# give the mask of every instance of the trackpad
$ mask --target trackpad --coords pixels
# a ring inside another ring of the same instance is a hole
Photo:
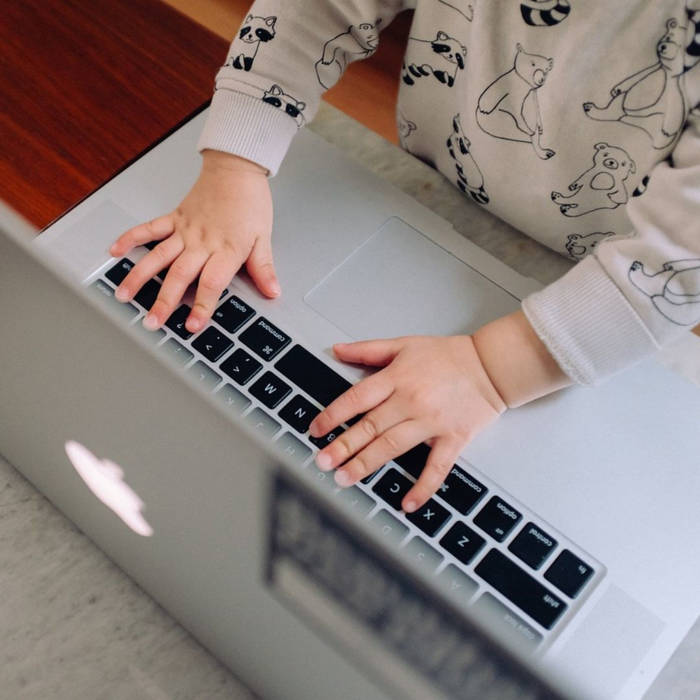
[[[305,296],[305,302],[324,317],[353,338],[358,339],[416,334],[441,335],[471,333],[487,322],[519,308],[519,300],[400,219],[394,217],[390,219],[372,236]]]

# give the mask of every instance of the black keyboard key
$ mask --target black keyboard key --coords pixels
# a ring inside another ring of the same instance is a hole
[[[309,440],[316,446],[320,449],[322,449],[331,443],[333,440],[344,432],[343,427],[339,427],[323,436],[316,438],[309,436]]]
[[[306,433],[310,423],[320,411],[312,404],[302,396],[296,395],[283,407],[279,413],[280,417],[288,423],[293,428],[301,433]]]
[[[593,574],[594,570],[587,564],[567,549],[564,549],[545,573],[543,576],[561,591],[571,598],[575,598],[579,594],[583,587]]]
[[[216,362],[233,346],[233,342],[228,337],[213,326],[209,326],[192,342],[192,346],[206,358],[212,362]]]
[[[266,437],[272,437],[278,432],[281,427],[274,419],[259,408],[256,408],[249,413],[243,419],[256,430]]]
[[[231,385],[227,384],[216,392],[215,397],[229,410],[235,414],[240,415],[246,410],[251,403],[250,399],[243,394]]]
[[[161,242],[157,240],[153,240],[147,242],[143,244],[142,245],[150,251],[152,250]]]
[[[236,349],[219,367],[236,382],[240,385],[244,385],[262,368],[262,364],[255,359],[242,349]]]
[[[250,348],[254,352],[259,356],[266,360],[271,360],[287,345],[291,342],[291,338],[263,317],[260,317],[239,336],[240,341]]]
[[[164,281],[170,269],[170,267],[168,266],[160,271],[155,275],[162,281]]]
[[[566,609],[567,605],[540,583],[496,549],[491,549],[474,570],[476,574],[498,591],[520,609],[545,628],[550,630]]]
[[[188,305],[182,304],[173,312],[166,322],[165,325],[177,335],[181,338],[187,340],[194,334],[185,329],[185,322],[191,311],[191,309]]]
[[[212,390],[218,385],[221,380],[221,376],[216,373],[207,365],[201,361],[197,361],[188,368],[188,372],[191,376],[208,390]]]
[[[547,558],[556,548],[557,541],[540,528],[530,521],[515,538],[508,548],[516,556],[534,569],[539,569]]]
[[[135,296],[134,300],[147,310],[150,310],[154,303],[160,291],[161,285],[156,281],[151,279],[146,282]]]
[[[299,345],[294,345],[275,365],[277,370],[323,406],[327,406],[336,398],[350,388],[351,384],[337,373]]]
[[[291,393],[292,388],[273,373],[268,371],[263,374],[250,388],[250,393],[256,398],[269,408],[274,408]]]
[[[255,312],[251,307],[236,296],[232,296],[225,302],[218,307],[213,316],[213,320],[215,321],[230,333],[234,333],[244,325],[248,320],[254,316]]]
[[[134,266],[133,262],[127,258],[123,258],[105,273],[105,275],[109,281],[113,283],[115,286],[119,286],[123,280]]]
[[[446,534],[440,539],[440,544],[449,552],[464,564],[469,564],[486,543],[485,538],[478,534],[461,521],[454,524]]]
[[[421,443],[402,455],[395,457],[393,461],[400,465],[404,469],[415,478],[418,479],[427,461],[430,449],[427,445]]]
[[[499,542],[503,541],[521,519],[522,515],[500,498],[494,496],[489,501],[474,519],[474,524],[486,532]]]
[[[389,469],[373,487],[373,491],[396,510],[400,510],[403,498],[412,486],[413,483],[394,468]]]
[[[412,513],[406,515],[407,519],[419,527],[424,532],[428,535],[432,536],[441,529],[450,517],[450,512],[431,498],[422,506]]]
[[[438,490],[437,495],[448,503],[461,513],[465,515],[470,512],[489,490],[486,487],[455,464],[444,482]]]

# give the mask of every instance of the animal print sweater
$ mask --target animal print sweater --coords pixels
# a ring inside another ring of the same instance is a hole
[[[524,300],[523,311],[564,371],[577,383],[591,384],[637,361],[700,322],[700,0],[413,0],[256,0],[216,78],[216,92],[199,146],[238,154],[276,172],[295,133],[313,118],[323,91],[336,83],[349,63],[374,54],[382,31],[402,9],[415,9],[401,74],[397,115],[402,147],[435,167],[469,198],[540,242],[578,262],[565,276]]]

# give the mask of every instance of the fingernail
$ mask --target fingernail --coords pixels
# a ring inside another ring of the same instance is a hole
[[[189,319],[186,323],[186,329],[193,333],[198,331],[202,328],[203,322],[199,319]]]
[[[281,293],[281,288],[279,282],[275,280],[270,285],[270,290],[275,296],[279,296]]]
[[[126,302],[129,298],[129,294],[127,290],[123,288],[118,287],[115,292],[115,297],[121,302]]]
[[[325,471],[330,469],[332,462],[331,458],[327,453],[319,452],[316,456],[316,463],[319,469]]]
[[[413,513],[416,509],[417,505],[416,501],[412,500],[408,500],[410,501],[407,501],[404,508],[404,512],[409,513]]]
[[[148,314],[143,321],[143,325],[145,329],[153,331],[157,329],[159,325],[158,320],[156,316],[152,314]]]
[[[317,433],[318,429],[316,424],[312,421],[312,422],[309,426],[309,431],[311,436],[314,437],[320,437],[320,434]]]
[[[111,246],[109,250],[110,255],[114,256],[116,252],[117,248],[116,244],[115,244]]]
[[[338,486],[343,487],[347,487],[349,486],[354,482],[350,474],[344,471],[337,471],[335,475],[335,481]]]

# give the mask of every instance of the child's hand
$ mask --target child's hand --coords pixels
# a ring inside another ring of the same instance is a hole
[[[446,477],[464,446],[508,408],[512,408],[571,384],[571,380],[565,375],[530,325],[521,310],[482,326],[473,336],[429,337],[419,336],[336,345],[333,350],[341,361],[384,367],[380,371],[361,381],[339,397],[314,419],[310,427],[312,436],[321,437],[358,414],[367,414],[316,455],[319,468],[326,470],[342,466],[335,478],[341,486],[349,486],[421,442],[429,442],[432,448],[427,462],[418,480],[401,501],[404,511],[410,512],[422,506],[437,490]]]
[[[403,510],[411,512],[425,503],[445,479],[462,449],[474,436],[506,410],[506,405],[484,370],[471,336],[432,337],[415,336],[401,338],[334,345],[336,357],[344,361],[384,367],[381,371],[361,381],[329,405],[311,424],[311,435],[320,437],[358,414],[367,413],[316,456],[318,467],[325,470],[344,465],[334,477],[340,486],[348,486],[370,474],[390,460],[423,441],[431,441],[432,447],[428,461],[418,481],[403,499]]]
[[[162,241],[137,263],[118,287],[116,295],[120,301],[129,301],[148,280],[166,267],[170,266],[157,298],[144,322],[146,328],[153,330],[161,326],[178,306],[188,286],[200,276],[193,307],[185,326],[191,333],[200,330],[212,316],[220,295],[243,264],[261,292],[269,297],[277,297],[280,291],[273,263],[271,246],[272,202],[266,172],[263,168],[249,161],[219,151],[204,151],[201,175],[178,208],[169,214],[132,228],[121,236],[110,249],[111,256],[122,256],[135,246],[155,240]]]

